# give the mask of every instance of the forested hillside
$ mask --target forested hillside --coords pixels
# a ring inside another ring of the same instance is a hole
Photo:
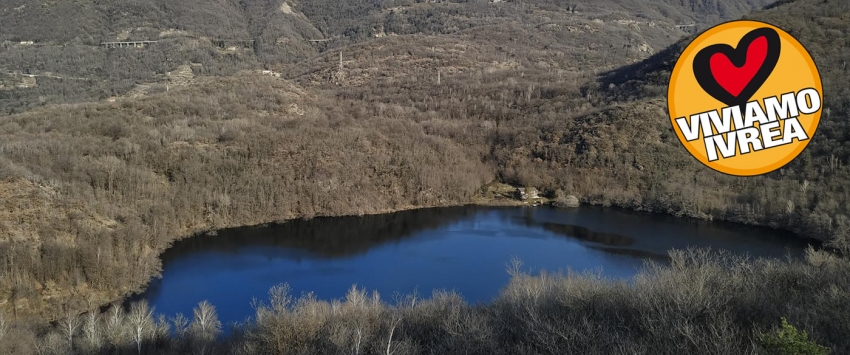
[[[528,41],[538,49],[569,44],[573,48],[557,51],[561,57],[579,56],[578,62],[589,66],[566,68],[572,70],[618,66],[630,60],[643,59],[655,50],[665,47],[685,33],[727,19],[736,18],[767,1],[716,1],[678,2],[669,0],[545,1],[541,0],[492,3],[488,1],[416,2],[408,0],[354,1],[307,1],[259,0],[173,1],[157,0],[115,1],[54,1],[12,0],[0,5],[0,114],[17,113],[48,104],[96,101],[122,96],[138,96],[167,90],[171,87],[192,82],[183,79],[187,70],[196,76],[230,76],[241,70],[259,70],[294,65],[328,50],[385,36],[436,35],[472,36],[469,43],[483,45],[480,34],[504,33],[489,41],[512,55],[517,42]],[[100,43],[119,41],[158,41],[144,48],[105,48]],[[632,48],[637,54],[611,57],[607,49]],[[606,58],[601,64],[596,58],[585,59],[582,51],[604,52],[590,57]],[[677,28],[679,24],[697,26]]]
[[[583,92],[598,99],[594,106],[612,106],[596,116],[599,121],[616,122],[612,117],[625,117],[626,125],[641,122],[657,125],[659,134],[648,144],[639,136],[624,146],[645,169],[664,172],[655,191],[668,190],[659,199],[668,203],[668,210],[696,216],[707,214],[712,217],[781,227],[806,235],[847,245],[850,231],[850,220],[847,213],[849,196],[846,184],[850,171],[846,165],[850,160],[848,119],[850,115],[850,68],[846,65],[850,58],[850,4],[819,1],[795,1],[782,4],[746,17],[766,21],[785,29],[798,38],[813,56],[823,79],[825,100],[824,113],[815,138],[801,156],[775,173],[754,178],[735,178],[697,167],[683,151],[679,148],[674,134],[662,127],[669,125],[666,115],[642,115],[653,102],[659,110],[663,107],[668,79],[677,55],[684,47],[684,41],[644,62],[607,73],[599,80],[582,88]],[[617,197],[606,193],[598,195],[598,200],[637,207],[646,199],[646,194],[638,198],[627,198],[625,203]],[[671,199],[663,196],[678,195],[682,197]],[[621,168],[635,163],[623,162]],[[666,157],[667,161],[658,161],[659,157]],[[588,166],[599,166],[591,161]],[[664,166],[677,166],[671,170]]]
[[[493,181],[539,187],[549,196],[572,194],[584,202],[708,219],[721,219],[783,228],[846,247],[850,226],[848,199],[850,82],[850,4],[829,0],[796,0],[746,16],[769,21],[793,33],[812,53],[824,77],[826,109],[817,135],[803,155],[779,172],[758,178],[735,178],[710,171],[688,156],[670,129],[664,99],[669,71],[692,31],[743,15],[769,1],[703,0],[463,2],[363,1],[212,1],[52,1],[45,3],[15,0],[0,5],[0,98],[0,275],[0,309],[7,318],[23,320],[38,316],[52,319],[94,309],[140,289],[161,270],[158,255],[176,239],[212,229],[318,216],[375,213],[420,207],[464,204],[485,198],[482,186]],[[104,48],[100,41],[159,40],[146,48]],[[748,289],[747,295],[784,292],[776,282]],[[816,292],[837,274],[817,275],[805,292]],[[725,335],[731,339],[752,330],[741,320]],[[809,268],[776,266],[775,276]],[[661,349],[682,339],[659,345],[643,344],[645,349]],[[817,301],[830,306],[834,295],[826,294]],[[502,327],[500,335],[525,337]],[[254,40],[248,46],[223,40]],[[772,317],[778,311],[759,309]]]

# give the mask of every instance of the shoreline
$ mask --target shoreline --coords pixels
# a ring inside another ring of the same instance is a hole
[[[553,201],[543,198],[534,204],[522,200],[503,196],[488,198],[479,194],[466,203],[453,203],[419,206],[405,206],[398,208],[381,210],[359,214],[349,214],[331,215],[317,214],[308,218],[301,216],[281,220],[230,225],[214,228],[204,228],[191,231],[173,239],[161,249],[155,250],[157,260],[162,266],[162,255],[176,243],[186,239],[199,237],[227,229],[278,224],[300,219],[348,217],[388,214],[413,210],[470,206],[493,207],[538,207],[561,208],[552,205]],[[675,219],[691,221],[695,223],[721,223],[734,226],[766,228],[790,234],[794,237],[810,243],[817,242],[821,248],[824,241],[812,238],[804,237],[790,230],[765,225],[744,223],[720,219],[709,219],[686,215],[676,215],[671,213],[659,212],[643,209],[638,209],[615,205],[608,205],[589,202],[581,202],[580,206],[574,208],[608,208],[629,213],[650,216],[662,216]],[[147,290],[154,279],[161,277],[161,274],[149,275],[147,279],[126,291],[119,296],[108,301],[91,302],[99,305],[94,308],[102,313],[114,305],[119,305],[126,308],[126,303],[134,297],[142,294]],[[19,319],[43,319],[52,324],[62,319],[64,317],[46,317],[43,313],[36,311],[28,317],[19,317]],[[76,313],[82,315],[89,313],[91,309]]]
[[[173,240],[169,243],[167,247],[158,252],[157,259],[162,263],[162,255],[176,243],[187,239],[201,237],[223,230],[250,227],[257,227],[275,224],[283,224],[291,221],[320,218],[355,217],[388,214],[416,210],[461,207],[471,206],[476,207],[518,207],[568,209],[554,206],[551,201],[533,205],[527,202],[515,199],[481,199],[467,203],[427,206],[411,206],[372,213],[333,215],[316,215],[310,218],[297,217],[284,220],[234,226],[199,231]],[[756,224],[750,224],[718,219],[703,219],[691,216],[677,216],[673,214],[643,210],[638,210],[620,206],[607,206],[599,204],[583,203],[577,208],[589,208],[612,209],[618,211],[645,216],[657,216],[697,223],[724,224],[735,227],[746,227],[763,228],[787,234],[800,241],[807,242],[810,246],[814,243],[819,248],[823,248],[823,242],[817,239],[805,237],[786,229]],[[153,279],[161,275],[152,275],[139,289],[129,292],[116,300],[102,304],[100,308],[107,308],[113,304],[124,305],[134,297],[143,294],[148,288]]]

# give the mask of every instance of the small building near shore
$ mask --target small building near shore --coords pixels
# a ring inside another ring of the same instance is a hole
[[[535,199],[540,199],[539,192],[536,188],[532,187],[526,188],[521,187],[516,189],[515,193],[517,198],[522,200]]]

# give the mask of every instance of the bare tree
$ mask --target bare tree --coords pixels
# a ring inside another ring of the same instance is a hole
[[[188,334],[189,328],[189,321],[182,313],[179,313],[172,319],[172,323],[174,327],[175,333],[179,339],[185,339]]]
[[[88,346],[92,349],[99,349],[103,344],[102,340],[98,314],[97,310],[91,310],[85,317],[83,328],[83,332],[85,341]]]
[[[140,355],[143,341],[147,340],[153,331],[153,310],[149,308],[146,300],[144,300],[132,304],[130,312],[127,317],[130,327],[133,340],[137,347],[137,351]]]
[[[122,345],[126,333],[125,332],[124,322],[125,316],[123,308],[119,305],[112,305],[108,314],[105,327],[106,337],[110,344],[116,347]]]
[[[172,350],[178,353],[184,353],[186,350],[189,343],[189,319],[181,313],[179,313],[171,319],[171,324],[174,333],[169,332],[169,336]]]
[[[107,191],[113,191],[115,173],[122,167],[124,166],[124,161],[117,157],[109,155],[102,158],[98,161],[99,165],[106,171],[107,175],[107,180],[106,185]]]
[[[64,341],[63,337],[60,333],[51,332],[44,337],[37,340],[35,346],[36,353],[40,355],[57,354],[63,353]]]
[[[386,350],[386,355],[391,355],[392,353],[392,344],[394,332],[400,322],[401,322],[402,318],[399,316],[400,317],[393,316],[388,339]]]
[[[153,328],[153,333],[156,344],[167,344],[170,339],[170,324],[168,320],[165,315],[159,314],[157,319],[154,323]]]
[[[6,319],[1,313],[0,315],[0,341],[4,337],[7,332],[9,327],[9,323]]]
[[[221,331],[221,323],[218,319],[216,312],[215,307],[207,301],[202,301],[194,310],[194,319],[189,329],[196,347],[195,351],[201,354],[208,353],[209,348]]]
[[[355,355],[359,355],[360,353],[361,344],[363,336],[363,332],[362,327],[358,327],[357,332],[356,330],[357,336],[354,346],[354,353]]]
[[[74,314],[68,313],[64,319],[60,321],[60,328],[64,336],[67,341],[69,348],[73,349],[73,338],[81,326],[82,324],[82,320],[79,316]]]

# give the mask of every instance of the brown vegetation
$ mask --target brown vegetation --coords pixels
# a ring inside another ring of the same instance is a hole
[[[34,112],[2,119],[3,162],[0,171],[6,184],[28,189],[10,197],[3,226],[6,237],[2,244],[3,291],[15,309],[45,303],[54,315],[64,313],[63,306],[78,310],[92,305],[73,304],[102,291],[108,298],[97,297],[95,304],[142,286],[159,268],[158,254],[176,238],[209,229],[323,215],[378,213],[414,207],[460,204],[468,201],[493,174],[476,152],[447,139],[427,134],[421,126],[382,116],[357,116],[357,108],[334,107],[332,102],[306,97],[296,88],[272,77],[250,76],[211,83],[199,89],[209,94],[199,96],[195,90],[183,89],[145,99]],[[55,295],[45,295],[54,282],[65,292]],[[303,113],[289,111],[294,104],[303,109]]]
[[[702,0],[685,3],[672,0],[607,0],[588,3],[554,0],[491,3],[487,1],[427,2],[408,0],[344,1],[223,0],[205,1],[185,0],[175,3],[159,0],[111,1],[59,1],[9,0],[0,5],[0,114],[18,113],[45,105],[99,100],[126,95],[139,85],[158,91],[166,91],[166,73],[191,63],[198,75],[229,76],[239,70],[294,65],[328,50],[333,51],[353,43],[367,42],[378,36],[438,35],[442,39],[454,38],[501,48],[499,54],[484,60],[488,62],[539,52],[570,60],[570,64],[559,68],[572,72],[614,67],[643,58],[653,50],[665,47],[685,33],[674,25],[695,23],[702,27],[727,19],[736,18],[769,1]],[[103,41],[154,40],[159,41],[143,49],[128,48],[110,49],[99,46]],[[21,79],[8,74],[17,72],[45,76],[30,78],[26,87],[11,90]],[[420,47],[404,38],[405,50]],[[550,60],[543,60],[533,65],[549,65]]]
[[[268,300],[255,305],[255,316],[225,333],[212,305],[203,301],[188,319],[182,315],[155,317],[145,302],[133,304],[128,313],[116,306],[104,313],[73,316],[46,330],[12,326],[0,340],[2,353],[79,354],[349,354],[677,354],[770,354],[760,335],[778,328],[784,319],[811,335],[811,339],[839,355],[850,351],[848,319],[850,310],[846,301],[850,296],[850,260],[810,249],[804,261],[751,260],[706,250],[671,251],[671,265],[650,264],[629,284],[604,279],[594,274],[543,274],[535,277],[524,273],[519,263],[511,264],[512,281],[491,304],[468,305],[459,294],[436,290],[429,299],[415,294],[388,300],[353,286],[344,300],[320,301],[311,294],[292,295],[285,284],[270,289]]]
[[[463,204],[476,200],[484,184],[495,181],[540,188],[547,196],[576,196],[581,202],[779,227],[846,247],[850,236],[848,181],[850,96],[849,8],[845,5],[801,0],[752,14],[789,30],[810,49],[824,75],[826,109],[818,134],[801,157],[774,175],[743,179],[713,173],[689,157],[670,130],[663,99],[668,73],[682,42],[652,57],[642,44],[663,49],[684,33],[670,26],[685,19],[730,18],[752,5],[729,7],[730,1],[699,1],[683,8],[678,1],[657,1],[632,15],[639,2],[578,4],[557,1],[481,2],[423,4],[410,1],[362,2],[315,1],[292,5],[291,15],[278,10],[280,3],[249,2],[234,15],[209,23],[176,26],[197,11],[219,15],[231,13],[232,2],[217,1],[205,7],[137,1],[132,13],[162,14],[154,24],[183,31],[149,49],[124,51],[92,48],[101,39],[80,37],[103,27],[103,39],[121,32],[130,20],[106,20],[74,2],[51,2],[34,16],[78,16],[75,27],[32,47],[3,43],[0,55],[6,69],[93,78],[89,81],[38,78],[36,87],[0,90],[0,112],[16,114],[0,117],[0,298],[7,320],[39,315],[54,319],[92,309],[137,290],[161,270],[158,255],[176,239],[211,229],[313,216],[376,213],[416,207]],[[510,333],[520,350],[496,343],[490,331],[432,340],[456,341],[460,350],[482,337],[495,349],[540,353],[548,346],[566,350],[576,338],[605,350],[616,351],[542,323],[530,323],[531,333]],[[160,86],[140,97],[81,103],[124,95],[138,84],[167,82],[163,74],[192,63],[195,76],[192,86]],[[721,336],[750,336],[751,323],[715,328],[727,320],[687,325]],[[800,315],[790,321],[801,321],[827,344],[847,348],[826,323]],[[381,338],[397,323],[400,343],[415,349],[406,321],[374,316]],[[208,40],[228,34],[255,38],[255,48],[229,52]],[[272,39],[283,37],[296,42],[317,35],[342,38],[322,46],[269,47]],[[25,28],[12,8],[4,9],[0,32],[11,40],[27,40],[6,28]],[[791,311],[811,309],[805,302],[789,301],[790,310],[759,311],[758,328]],[[796,269],[753,264],[751,273],[794,273]],[[372,39],[364,30],[378,25],[398,35]],[[843,280],[812,266],[804,277]],[[759,290],[776,295],[795,284],[781,282]],[[799,295],[815,299],[832,288],[824,284]],[[282,72],[284,78],[255,74],[260,66]],[[254,339],[243,343],[264,348],[272,340]],[[566,303],[572,297],[566,290],[551,297]],[[302,346],[328,349],[309,340],[297,340]],[[654,324],[635,322],[647,332],[657,330]],[[636,349],[657,349],[634,338]],[[601,283],[594,287],[617,290],[620,286]],[[687,342],[688,333],[667,343]],[[589,330],[613,325],[588,323]],[[369,14],[359,23],[351,13]],[[78,326],[67,324],[69,339]],[[118,339],[115,346],[136,346]],[[615,336],[648,336],[639,332]]]

